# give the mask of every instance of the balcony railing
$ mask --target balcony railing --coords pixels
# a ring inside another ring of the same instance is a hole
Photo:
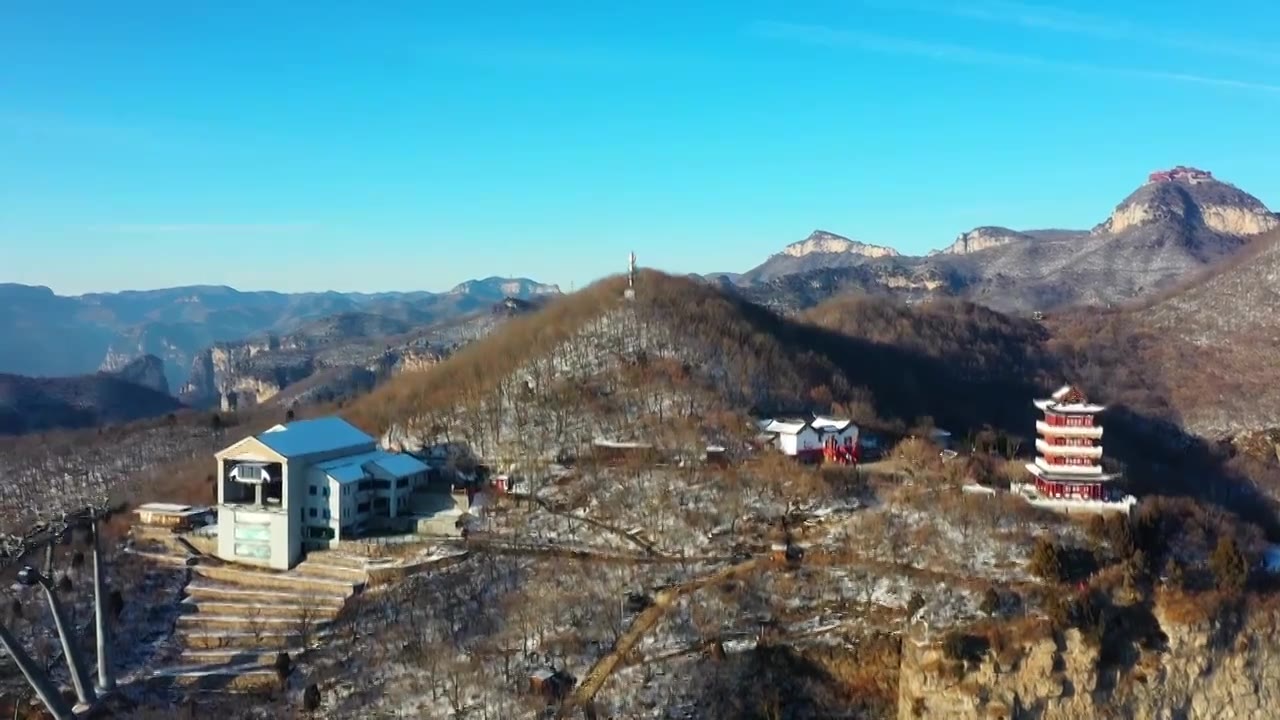
[[[1037,439],[1035,443],[1036,450],[1044,455],[1052,455],[1068,457],[1101,458],[1103,453],[1102,446],[1059,445],[1050,443],[1042,439]]]
[[[1067,426],[1051,425],[1042,421],[1036,421],[1036,429],[1039,434],[1047,436],[1091,438],[1102,438],[1103,428],[1099,426]]]
[[[1048,472],[1066,475],[1079,475],[1083,477],[1102,475],[1102,468],[1097,465],[1061,465],[1048,463],[1043,457],[1036,457],[1035,462],[1036,466]]]

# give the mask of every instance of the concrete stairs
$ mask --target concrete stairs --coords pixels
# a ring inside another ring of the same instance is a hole
[[[294,659],[326,637],[351,596],[363,589],[368,579],[363,558],[330,551],[315,551],[291,571],[281,572],[229,564],[197,564],[191,567],[191,576],[173,634],[171,665],[152,672],[148,680],[153,685],[237,692],[258,689],[280,682],[273,668],[278,652],[287,652]]]

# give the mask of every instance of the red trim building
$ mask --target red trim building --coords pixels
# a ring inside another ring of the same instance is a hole
[[[1025,466],[1034,477],[1037,493],[1047,498],[1106,502],[1117,500],[1122,494],[1114,485],[1120,475],[1103,472],[1101,464],[1103,428],[1096,420],[1098,414],[1105,410],[1104,406],[1091,404],[1080,390],[1070,385],[1061,388],[1048,399],[1034,401],[1035,406],[1044,412],[1044,418],[1036,423],[1037,435],[1035,460]]]

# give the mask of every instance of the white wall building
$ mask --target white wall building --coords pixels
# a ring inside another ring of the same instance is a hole
[[[813,453],[821,453],[822,447],[819,432],[812,427],[806,420],[775,420],[763,421],[760,425],[761,432],[776,436],[776,445],[783,454],[790,456],[800,456]]]
[[[852,446],[858,442],[859,428],[850,420],[817,415],[810,420],[802,419],[771,419],[759,421],[758,427],[762,435],[769,437],[771,442],[785,455],[807,459],[821,457],[826,443],[833,440],[839,446]]]
[[[824,444],[829,440],[833,439],[838,446],[846,446],[855,445],[859,438],[859,427],[850,420],[818,415],[810,423],[812,427],[820,433]]]
[[[407,512],[410,493],[427,485],[428,466],[411,456],[379,450],[374,439],[338,417],[326,417],[276,426],[259,435],[248,437],[215,454],[218,468],[218,555],[224,560],[288,570],[300,560],[304,549],[331,546],[343,539],[355,538],[374,526],[379,518],[390,518]]]

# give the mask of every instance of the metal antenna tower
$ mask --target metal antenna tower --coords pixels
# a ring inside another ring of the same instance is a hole
[[[633,250],[629,255],[628,274],[628,286],[624,293],[624,297],[629,300],[635,299],[635,288],[636,256]]]

